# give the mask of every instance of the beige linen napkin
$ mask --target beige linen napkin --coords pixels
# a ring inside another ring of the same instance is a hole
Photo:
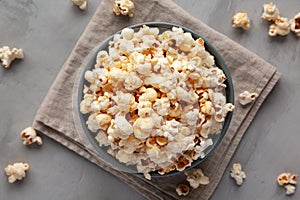
[[[210,176],[210,184],[191,191],[189,195],[182,199],[208,199],[214,191],[222,176],[235,150],[245,131],[254,117],[257,111],[278,80],[280,75],[273,66],[261,59],[253,53],[242,47],[225,36],[217,32],[200,21],[191,16],[180,7],[170,0],[135,0],[135,14],[133,18],[121,16],[116,16],[112,11],[113,5],[113,1],[109,0],[103,0],[92,19],[73,50],[71,54],[59,73],[36,115],[33,123],[33,127],[44,134],[50,137],[116,176],[121,180],[134,188],[135,190],[149,199],[178,199],[175,189],[178,183],[186,183],[185,178],[183,174],[162,178],[154,178],[150,181],[146,180],[142,177],[124,173],[114,170],[102,160],[89,153],[83,142],[80,139],[75,129],[72,112],[72,90],[77,72],[82,62],[92,49],[109,36],[127,26],[143,22],[154,21],[170,22],[184,26],[197,32],[204,37],[214,45],[223,57],[230,70],[234,85],[236,98],[239,93],[245,90],[258,93],[259,95],[256,101],[252,104],[242,107],[236,102],[236,106],[230,127],[222,142],[213,154],[200,165],[206,175]]]

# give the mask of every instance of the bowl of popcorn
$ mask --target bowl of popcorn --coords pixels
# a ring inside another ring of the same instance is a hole
[[[111,36],[94,49],[85,60],[78,73],[74,88],[73,105],[75,125],[80,138],[89,151],[99,159],[104,161],[112,167],[123,172],[142,174],[149,180],[152,176],[165,176],[178,173],[195,166],[202,162],[218,145],[226,133],[232,116],[234,98],[233,87],[228,68],[215,48],[204,38],[193,31],[178,25],[160,22],[149,22],[128,27]]]

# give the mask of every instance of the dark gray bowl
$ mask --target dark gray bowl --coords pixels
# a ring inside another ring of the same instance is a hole
[[[117,170],[129,173],[138,173],[134,166],[127,166],[121,163],[113,157],[106,152],[107,148],[100,147],[97,142],[95,138],[96,134],[88,130],[86,124],[87,119],[89,115],[84,115],[80,113],[80,103],[83,98],[83,88],[84,84],[88,84],[84,78],[84,73],[88,70],[93,69],[96,59],[97,53],[101,50],[107,50],[108,45],[109,41],[113,40],[114,35],[112,35],[103,42],[92,51],[91,52],[84,61],[79,71],[74,85],[73,94],[73,111],[75,126],[80,137],[83,143],[88,150],[94,155],[100,159],[105,161],[112,167]],[[179,25],[163,22],[147,22],[128,27],[137,30],[144,25],[151,27],[155,27],[159,28],[161,32],[172,29],[172,27],[178,27],[182,28],[186,32],[190,32],[195,39],[201,37],[205,42],[205,47],[207,51],[211,53],[214,57],[216,66],[222,69],[227,78],[225,82],[227,86],[225,90],[227,102],[234,104],[234,94],[233,85],[229,70],[224,61],[214,46],[210,44],[211,43],[197,33],[189,29]],[[209,146],[205,151],[205,156],[203,159],[199,158],[198,160],[193,161],[191,166],[186,168],[185,170],[192,168],[198,165],[210,155],[216,148],[220,143],[225,135],[230,124],[232,116],[232,112],[229,112],[225,119],[221,133],[217,135],[212,135],[209,137],[213,140],[213,145]],[[162,176],[167,176],[177,174],[181,172],[175,170]],[[156,172],[152,172],[151,175],[156,176],[163,177],[160,175]],[[120,31],[116,33],[117,35]]]

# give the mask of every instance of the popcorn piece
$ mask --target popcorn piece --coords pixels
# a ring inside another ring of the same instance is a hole
[[[133,17],[134,11],[134,3],[130,0],[115,0],[115,5],[113,9],[113,10],[116,15],[120,15],[121,14],[126,16],[127,14],[129,17]]]
[[[295,191],[296,187],[290,184],[286,184],[288,185],[285,185],[286,193],[286,195],[291,195],[295,193]]]
[[[205,176],[201,169],[200,168],[198,169],[194,168],[185,172],[186,177],[187,175],[187,180],[192,188],[196,189],[197,188],[201,185],[205,185],[209,184],[209,177]]]
[[[168,98],[164,97],[163,97],[159,99],[156,99],[155,103],[153,105],[154,111],[155,109],[157,113],[162,116],[166,116],[169,112],[170,108],[170,102]]]
[[[291,195],[295,193],[295,189],[296,189],[295,185],[297,184],[297,175],[295,174],[293,174],[285,172],[286,173],[282,173],[278,175],[277,180],[278,184],[281,186],[285,186],[286,192],[287,195]]]
[[[150,135],[154,125],[153,121],[151,117],[146,117],[144,118],[140,118],[136,119],[136,120],[133,125],[133,131],[136,138],[143,140],[149,137]]]
[[[274,21],[276,20],[280,17],[279,15],[279,11],[276,5],[271,2],[272,3],[267,4],[264,4],[263,7],[263,13],[261,17],[262,19],[270,21]]]
[[[7,46],[2,46],[4,47],[0,48],[0,58],[2,62],[2,66],[5,68],[9,68],[12,61],[17,58],[18,59],[23,59],[24,57],[23,50],[21,49],[13,48],[11,51],[10,48]]]
[[[290,183],[291,184],[297,184],[297,175],[289,173],[282,173],[277,177],[277,181],[280,186],[282,186],[282,185]]]
[[[293,32],[298,36],[300,36],[300,11],[294,18],[290,20],[290,27]]]
[[[239,186],[243,184],[243,181],[246,177],[246,175],[244,171],[242,171],[242,169],[241,164],[237,163],[234,163],[231,169],[231,173],[230,174],[233,179],[235,179],[237,185],[239,185]]]
[[[239,102],[241,105],[245,105],[250,103],[256,99],[258,95],[257,93],[250,93],[249,91],[245,91],[239,94]]]
[[[177,186],[176,191],[179,196],[187,196],[189,193],[190,189],[187,185],[181,184]]]
[[[19,162],[21,163],[14,163],[13,165],[9,165],[5,168],[5,172],[8,177],[8,181],[9,183],[13,183],[17,180],[21,180],[26,177],[26,175],[25,170],[26,172],[29,168],[29,165],[26,163],[25,163]]]
[[[284,185],[285,184],[289,183],[290,173],[284,173],[280,174],[277,178],[277,181],[280,186]]]
[[[38,145],[42,145],[42,141],[41,137],[37,136],[36,131],[31,127],[29,127],[25,129],[21,132],[21,137],[23,140],[23,144],[25,145],[29,145],[33,143],[37,143]]]
[[[290,24],[288,19],[283,17],[281,17],[275,20],[275,24],[270,25],[269,31],[269,35],[272,36],[280,35],[283,36],[287,35],[290,31]]]
[[[120,130],[122,134],[131,135],[129,134],[133,133],[133,128],[131,124],[127,121],[125,117],[121,116],[116,116],[115,118],[115,122],[118,127]]]
[[[100,129],[102,130],[106,130],[110,124],[110,123],[112,119],[112,117],[111,116],[107,114],[101,114],[103,113],[96,115],[95,119],[98,124]]]
[[[141,85],[142,87],[143,81],[134,73],[130,74],[125,80],[124,85],[127,90],[131,91],[140,87]]]
[[[250,20],[247,14],[248,13],[243,12],[239,12],[235,14],[234,14],[232,18],[233,25],[231,25],[235,28],[239,27],[245,29],[243,30],[248,30],[250,27]]]
[[[156,100],[157,98],[157,91],[156,93],[155,89],[151,88],[143,88],[139,91],[142,92],[143,92],[141,96],[139,97],[139,101],[148,101],[152,102]]]
[[[82,10],[86,10],[87,8],[87,0],[72,0],[73,4],[74,4],[80,8]]]
[[[110,143],[108,141],[108,137],[107,139],[108,135],[103,131],[101,130],[96,134],[98,135],[94,138],[98,141],[100,147],[104,145],[104,146],[108,146]]]

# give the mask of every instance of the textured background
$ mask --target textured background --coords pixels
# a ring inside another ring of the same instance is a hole
[[[86,199],[90,200],[131,199],[144,199],[140,195],[117,179],[59,144],[43,136],[44,143],[40,148],[23,146],[19,136],[21,130],[30,125],[39,106],[60,69],[101,1],[97,0],[89,0],[88,9],[82,13],[77,7],[73,6],[71,0],[54,0],[50,1],[26,0],[0,0],[0,46],[7,45],[13,47],[23,48],[25,55],[25,59],[21,61],[15,61],[9,69],[0,68],[0,171],[0,200],[17,200],[21,199],[30,200],[55,200],[60,199],[69,200]],[[300,152],[299,145],[300,137],[298,125],[300,89],[300,39],[292,33],[285,37],[279,37],[272,38],[268,36],[268,22],[261,20],[262,4],[267,3],[258,0],[248,1],[233,0],[229,1],[215,0],[208,1],[190,0],[177,0],[175,1],[192,15],[254,52],[275,66],[282,74],[281,80],[268,97],[241,142],[232,161],[242,163],[248,177],[242,187],[237,187],[229,176],[229,167],[225,173],[221,182],[211,200],[269,200],[286,199],[283,188],[277,186],[276,178],[279,173],[289,171],[300,174]],[[4,171],[5,166],[16,161],[28,162],[31,168],[25,180],[12,184],[8,184]],[[248,32],[231,28],[231,15],[240,10],[246,11],[251,19],[251,28]],[[282,16],[291,18],[300,11],[300,0],[273,1],[279,8]],[[290,199],[300,199],[300,193],[297,191]]]

